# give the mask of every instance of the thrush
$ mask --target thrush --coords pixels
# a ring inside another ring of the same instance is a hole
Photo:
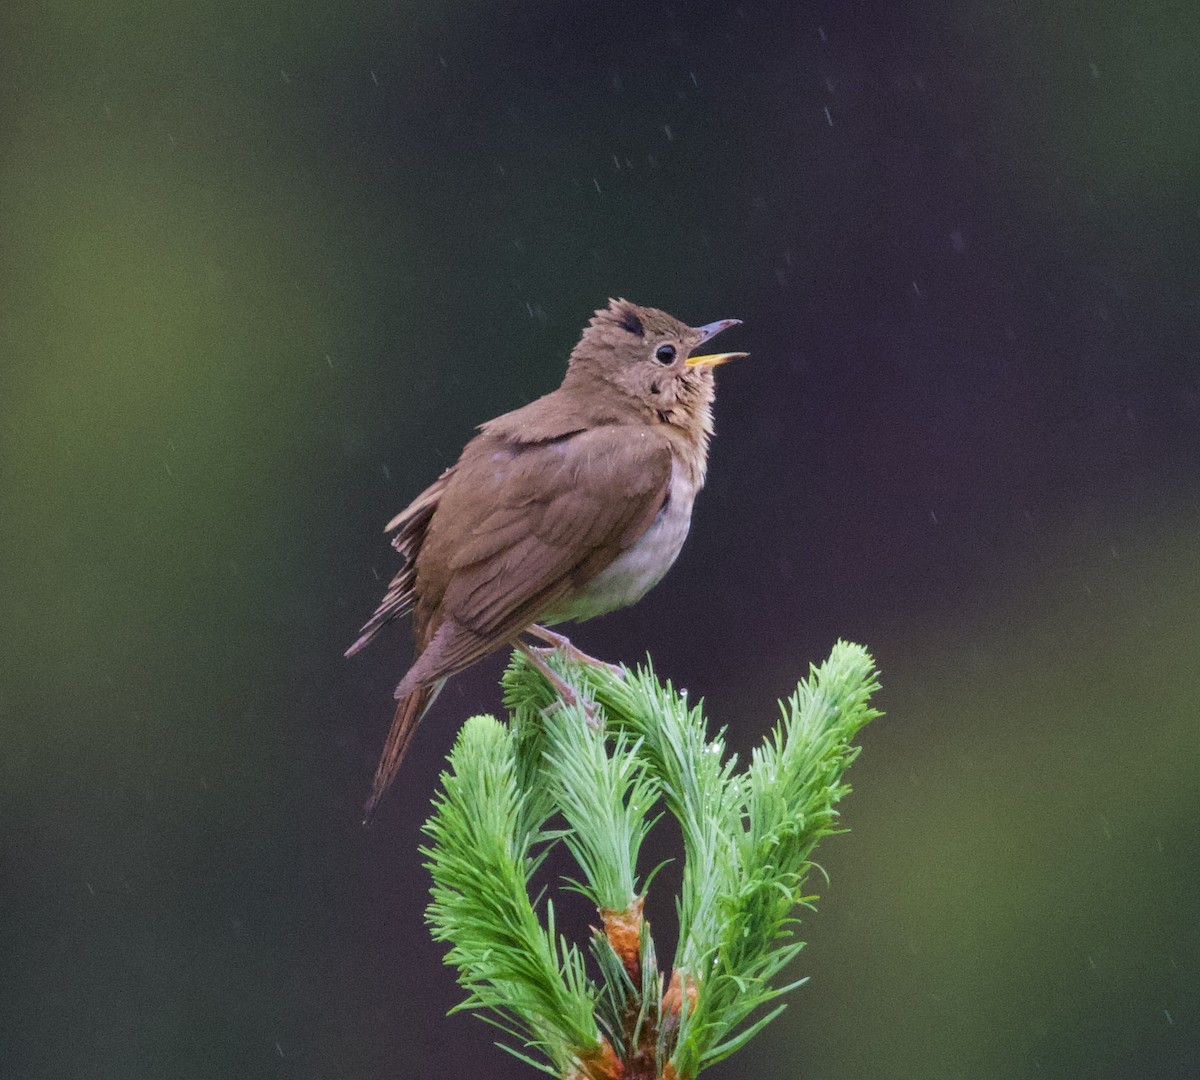
[[[636,602],[663,577],[677,558],[689,530],[694,499],[705,481],[716,366],[747,353],[691,354],[695,348],[740,320],[727,319],[692,328],[663,311],[612,299],[606,308],[596,311],[571,354],[561,386],[541,398],[483,424],[452,466],[385,526],[404,562],[379,606],[345,655],[357,654],[387,623],[412,610],[417,656],[395,690],[396,710],[365,809],[368,821],[396,775],[419,722],[447,679],[507,644],[522,650],[568,702],[575,694],[521,637],[527,633],[560,648],[574,648],[548,625],[584,620]]]

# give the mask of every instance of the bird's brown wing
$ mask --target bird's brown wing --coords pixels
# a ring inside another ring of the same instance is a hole
[[[383,600],[368,622],[362,628],[360,635],[345,653],[347,657],[354,655],[369,643],[384,625],[407,612],[415,601],[415,588],[417,569],[417,556],[424,541],[429,524],[454,471],[453,467],[448,469],[404,510],[390,521],[385,528],[386,532],[397,531],[391,543],[405,559],[405,565],[395,575]]]
[[[673,457],[666,438],[643,426],[608,425],[546,443],[516,447],[482,436],[465,451],[418,562],[418,573],[427,555],[445,582],[430,622],[436,627],[425,653],[409,675],[423,682],[450,675],[507,642],[571,596],[643,536],[669,494]]]

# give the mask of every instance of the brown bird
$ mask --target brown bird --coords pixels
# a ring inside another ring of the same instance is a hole
[[[662,311],[615,299],[594,314],[572,354],[560,388],[523,407],[482,424],[457,461],[386,526],[406,563],[346,656],[356,654],[390,621],[413,608],[417,656],[395,691],[398,704],[365,810],[368,821],[393,779],[420,720],[447,679],[504,645],[520,648],[569,703],[575,694],[519,636],[526,633],[583,656],[546,624],[587,619],[636,602],[663,577],[677,557],[689,529],[693,501],[705,478],[714,391],[713,367],[746,353],[691,356],[693,349],[740,320],[721,320],[694,329]]]

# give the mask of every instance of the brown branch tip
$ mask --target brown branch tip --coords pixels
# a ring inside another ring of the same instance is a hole
[[[599,908],[599,913],[603,922],[605,934],[614,952],[621,961],[635,987],[641,985],[641,930],[644,921],[643,917],[644,897],[635,897],[626,909]]]

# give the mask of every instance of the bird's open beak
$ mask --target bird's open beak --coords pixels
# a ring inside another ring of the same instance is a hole
[[[714,367],[735,359],[746,357],[750,354],[743,352],[731,352],[727,353],[711,354],[689,357],[686,361],[686,366],[690,368],[697,367]]]
[[[747,357],[749,353],[739,352],[711,354],[689,357],[686,361],[686,367],[714,367],[734,359]],[[719,333],[733,326],[740,325],[742,320],[732,319],[726,319],[707,324],[695,329],[702,335],[699,344],[703,343]]]

